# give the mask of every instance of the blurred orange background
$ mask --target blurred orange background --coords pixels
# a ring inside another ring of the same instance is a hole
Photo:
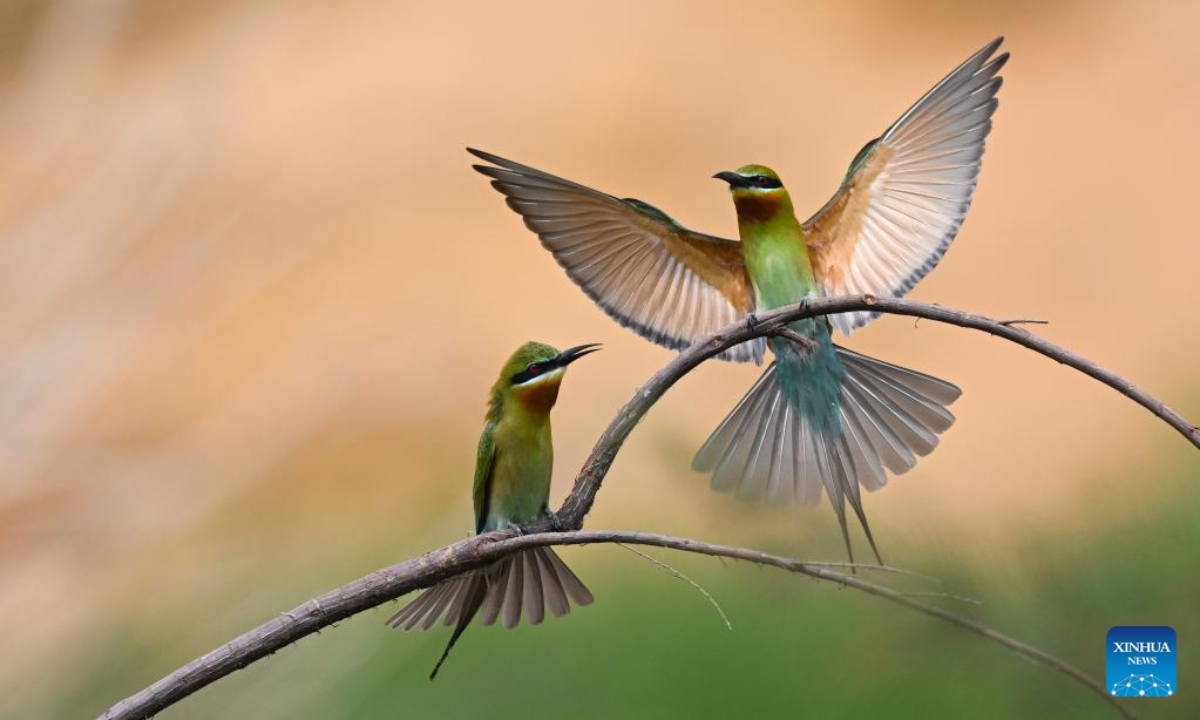
[[[1048,318],[1040,333],[1130,378],[1192,418],[1200,416],[1196,363],[1200,324],[1192,292],[1200,256],[1193,216],[1200,158],[1200,55],[1194,46],[1200,6],[1180,3],[893,2],[625,3],[191,2],[82,2],[6,2],[0,14],[0,488],[0,633],[9,641],[0,675],[0,708],[27,709],[55,693],[56,672],[95,660],[100,646],[82,643],[120,616],[173,648],[154,672],[95,693],[83,716],[289,606],[378,567],[464,536],[470,529],[469,485],[486,392],[507,352],[527,338],[562,346],[603,341],[606,350],[573,368],[556,411],[556,500],[614,412],[671,354],[614,325],[586,299],[471,166],[463,146],[479,147],[616,194],[646,199],[698,231],[734,236],[733,206],[711,173],[750,162],[767,162],[783,175],[804,214],[832,194],[852,155],[957,63],[999,33],[1012,55],[974,206],[951,252],[912,297],[1000,317]],[[917,548],[898,562],[950,556],[1000,566],[1029,528],[1057,526],[1063,543],[1101,525],[1154,491],[1153,458],[1187,452],[1184,440],[1119,395],[1050,361],[978,333],[887,316],[844,342],[855,349],[952,380],[966,391],[940,450],[867,502],[878,539]],[[757,375],[756,368],[708,364],[681,383],[645,420],[619,458],[588,524],[676,533],[743,544],[771,542],[804,557],[839,555],[827,510],[755,509],[712,494],[686,468],[691,454]],[[1004,575],[1021,588],[1019,567]]]

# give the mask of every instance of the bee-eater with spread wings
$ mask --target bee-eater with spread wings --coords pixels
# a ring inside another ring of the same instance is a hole
[[[1002,41],[997,39],[969,58],[856,155],[838,191],[808,222],[798,222],[790,196],[775,172],[758,164],[715,175],[729,184],[737,212],[740,243],[690,231],[653,206],[635,199],[621,199],[490,154],[470,150],[491,165],[477,165],[584,292],[615,320],[654,342],[676,350],[749,314],[817,296],[867,293],[901,297],[937,264],[956,235],[971,203],[1008,53],[993,57]],[[856,312],[795,322],[791,327],[814,343],[808,350],[783,337],[746,343],[722,353],[723,360],[760,362],[768,346],[776,359],[700,450],[692,467],[713,473],[713,488],[779,504],[817,504],[824,488],[836,512],[851,559],[844,503],[849,500],[878,559],[861,504],[860,486],[876,491],[888,481],[884,470],[902,474],[933,449],[954,418],[947,408],[961,393],[953,384],[846,350],[831,343],[831,326],[847,334],[871,321],[878,313]]]
[[[555,403],[567,365],[598,348],[595,344],[572,347],[561,352],[545,344],[530,342],[521,346],[507,361],[491,391],[486,423],[478,445],[473,496],[477,534],[527,524],[547,513],[553,461],[553,452],[549,414]],[[518,625],[522,611],[530,625],[542,623],[547,605],[556,617],[570,612],[569,599],[582,607],[594,601],[591,593],[550,547],[539,547],[506,557],[486,568],[455,577],[430,588],[388,620],[389,627],[432,629],[444,615],[444,625],[454,625],[452,636],[430,676],[432,680],[463,632],[477,614],[484,625],[493,625],[499,616],[507,629]]]

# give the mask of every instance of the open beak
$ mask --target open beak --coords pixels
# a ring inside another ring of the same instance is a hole
[[[581,357],[599,350],[601,346],[597,343],[590,343],[569,348],[561,352],[554,360],[554,364],[561,367],[565,367]]]
[[[749,186],[749,179],[737,173],[729,171],[723,171],[714,175],[713,178],[722,180],[728,183],[731,188],[743,188]]]

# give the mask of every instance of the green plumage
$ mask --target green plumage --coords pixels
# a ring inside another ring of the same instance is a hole
[[[819,293],[802,228],[795,215],[790,195],[781,185],[770,189],[738,188],[733,191],[746,267],[755,291],[756,311],[767,311]],[[768,344],[776,356],[778,378],[784,395],[796,410],[811,421],[815,429],[833,432],[840,431],[839,415],[841,382],[844,371],[835,354],[828,322],[822,317],[791,322],[792,329],[815,342],[817,346],[810,352],[803,352],[788,340],[775,339]],[[777,174],[762,165],[747,165],[737,171],[737,175],[765,177],[778,181]]]
[[[477,534],[532,522],[547,511],[553,459],[549,414],[557,399],[560,382],[568,364],[597,348],[593,345],[577,346],[561,352],[548,345],[531,342],[522,345],[506,362],[491,391],[485,426],[478,443],[473,488],[475,526]],[[541,546],[510,555],[482,569],[454,577],[426,591],[389,619],[388,626],[410,630],[419,627],[429,630],[444,617],[445,624],[455,626],[449,641],[430,677],[434,678],[465,629],[477,617],[487,626],[502,618],[505,628],[515,628],[523,615],[530,624],[541,624],[547,609],[558,617],[569,612],[571,601],[580,606],[592,603],[594,597],[551,548]]]
[[[473,489],[473,499],[475,519],[475,530],[477,534],[484,532],[487,512],[487,499],[495,455],[495,424],[489,420],[485,426],[478,443]]]
[[[803,345],[790,338],[772,338],[768,344],[776,360],[711,436],[692,463],[695,469],[713,473],[713,489],[735,492],[746,499],[765,499],[777,503],[814,504],[826,492],[837,515],[847,550],[853,560],[845,510],[847,502],[859,520],[878,560],[878,553],[862,507],[861,487],[875,491],[887,482],[885,469],[898,474],[912,467],[916,456],[929,453],[954,417],[943,408],[959,396],[958,389],[943,381],[847,351],[833,344],[829,317],[796,320],[789,327],[809,342]],[[774,171],[760,165],[747,165],[734,172],[723,172],[714,176],[729,183],[737,210],[742,254],[754,295],[755,311],[766,311],[823,293],[815,272],[804,227],[797,221],[789,194]],[[875,146],[872,142],[855,158],[854,167],[868,162]]]
[[[557,370],[523,384],[513,384],[512,379],[532,364],[552,362],[559,354],[558,350],[546,344],[528,342],[520,347],[506,363],[491,391],[486,424],[479,441],[473,494],[477,533],[528,523],[537,519],[547,508],[553,464],[553,449],[549,413],[556,400],[563,370]]]

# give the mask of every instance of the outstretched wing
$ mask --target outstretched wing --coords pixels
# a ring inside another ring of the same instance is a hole
[[[698,339],[740,319],[754,309],[753,295],[739,246],[735,242],[686,230],[657,208],[634,199],[620,199],[485,152],[468,150],[491,165],[474,165],[476,170],[492,179],[492,185],[507,197],[507,204],[521,216],[572,279],[612,318],[646,338],[671,349],[682,349]],[[728,360],[761,362],[765,344],[759,339],[730,349],[718,357]]]
[[[1002,80],[998,73],[1008,60],[1008,53],[992,58],[1003,39],[999,38],[978,51],[925,95],[881,136],[867,144],[856,156],[838,192],[804,226],[814,269],[826,295],[856,294],[901,297],[935,267],[955,237],[970,206]],[[855,312],[830,316],[831,323],[846,334],[871,321],[879,313]]]

